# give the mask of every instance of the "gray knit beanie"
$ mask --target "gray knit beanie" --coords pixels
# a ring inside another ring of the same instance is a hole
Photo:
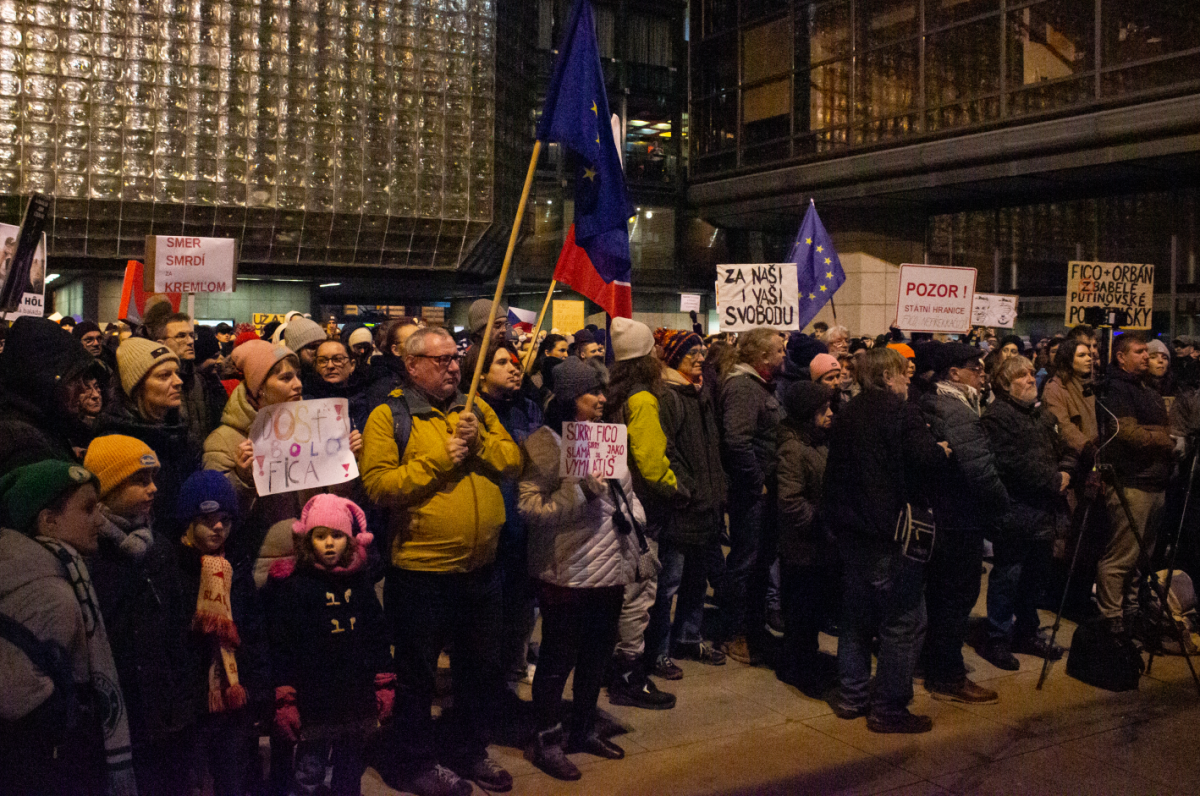
[[[297,353],[306,346],[316,342],[323,342],[328,338],[325,330],[316,322],[298,315],[287,323],[283,336],[286,346],[292,351]]]
[[[493,303],[487,299],[477,299],[470,307],[468,311],[468,330],[470,335],[478,334],[484,330]],[[501,303],[497,309],[496,317],[507,318],[508,307]]]
[[[576,357],[569,357],[554,369],[554,394],[555,400],[566,403],[572,403],[582,395],[603,387],[605,382],[604,375],[598,362],[593,359],[583,360]]]

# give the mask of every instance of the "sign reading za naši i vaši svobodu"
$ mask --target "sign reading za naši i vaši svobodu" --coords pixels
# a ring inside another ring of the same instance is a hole
[[[795,263],[717,265],[716,293],[721,332],[740,332],[763,326],[786,331],[799,329],[797,268]]]

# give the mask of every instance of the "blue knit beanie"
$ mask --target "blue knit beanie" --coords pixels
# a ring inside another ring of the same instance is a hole
[[[238,513],[238,501],[233,488],[225,474],[211,470],[199,470],[188,477],[181,487],[176,506],[177,518],[188,523],[198,516],[217,511],[223,511],[236,520]]]

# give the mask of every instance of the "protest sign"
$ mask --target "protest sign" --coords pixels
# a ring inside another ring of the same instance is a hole
[[[255,328],[255,333],[261,336],[266,325],[272,322],[284,323],[285,313],[252,313],[252,322]]]
[[[46,258],[46,251],[44,230],[50,218],[52,198],[39,194],[34,194],[29,201],[20,227],[2,225],[6,231],[0,237],[3,247],[0,257],[0,312],[12,312],[19,315],[42,315]]]
[[[1017,314],[1017,305],[1018,297],[1014,295],[975,293],[972,315],[972,325],[1005,328],[1013,328]]]
[[[234,292],[236,287],[236,240],[227,238],[207,238],[184,236],[146,236],[145,288],[160,292],[185,293],[223,293]]]
[[[683,293],[681,297],[680,312],[700,312],[701,298],[700,294],[691,294]]]
[[[767,264],[717,265],[716,292],[721,332],[738,332],[760,327],[767,327],[786,331],[799,329],[797,270],[796,263],[775,263]]]
[[[560,465],[560,476],[581,478],[591,475],[601,479],[622,478],[628,473],[627,454],[627,429],[626,425],[585,422],[565,422],[563,426]]]
[[[895,326],[906,332],[965,333],[970,331],[972,319],[977,271],[972,268],[949,267],[912,264],[901,264]]]
[[[348,411],[348,401],[344,398],[328,398],[271,405],[260,409],[248,433],[254,448],[252,468],[257,494],[262,496],[343,483],[358,477],[359,473],[356,462],[349,446],[351,427]]]
[[[1084,323],[1083,311],[1090,307],[1126,311],[1129,322],[1123,325],[1124,329],[1141,330],[1150,329],[1153,306],[1154,265],[1072,261],[1068,265],[1068,279],[1065,320],[1066,326],[1071,327]]]
[[[552,308],[552,319],[551,328],[556,329],[563,335],[571,335],[585,326],[585,302],[577,300],[554,300]]]

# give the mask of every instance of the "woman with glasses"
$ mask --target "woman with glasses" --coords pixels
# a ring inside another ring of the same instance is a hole
[[[345,344],[336,340],[326,340],[317,348],[313,367],[318,378],[307,383],[303,396],[304,399],[347,398],[353,428],[360,430],[364,427],[371,409],[366,396],[367,379],[358,369]]]

